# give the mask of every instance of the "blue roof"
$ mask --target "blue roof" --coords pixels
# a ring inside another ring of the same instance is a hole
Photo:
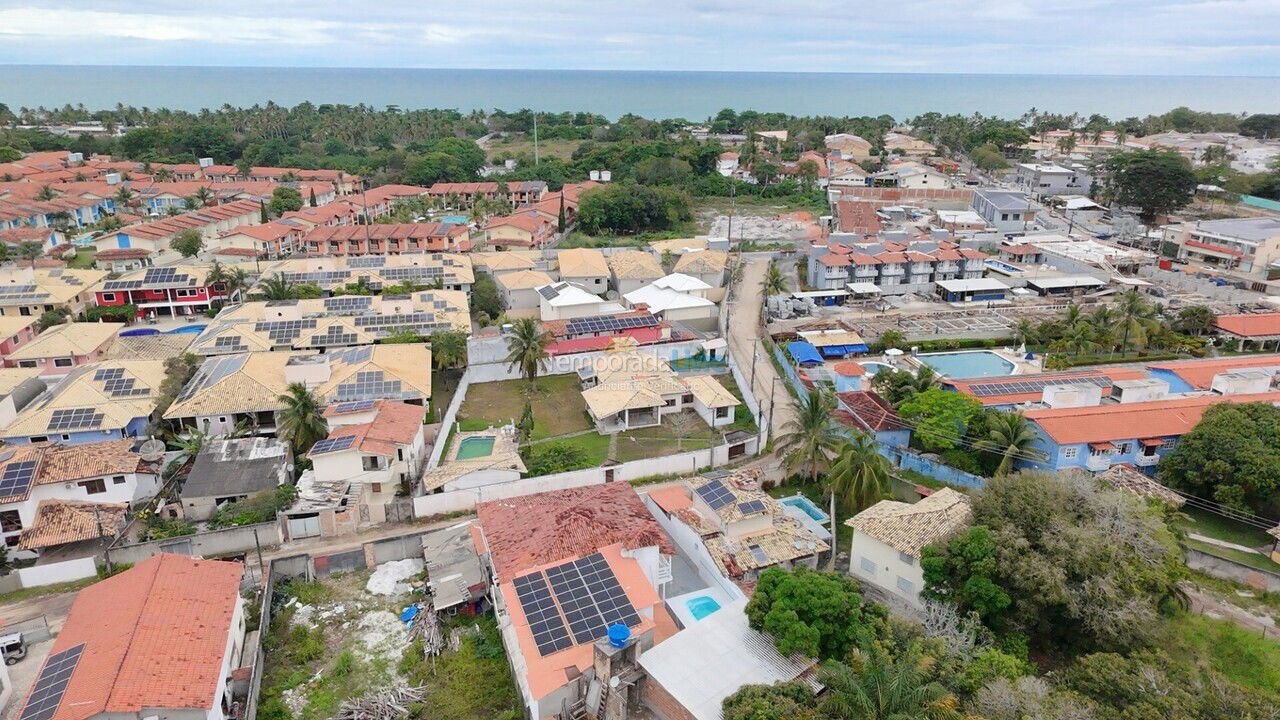
[[[812,363],[819,364],[823,363],[823,358],[814,345],[804,341],[790,341],[786,347],[788,352],[795,361],[800,364]]]
[[[840,357],[851,354],[865,354],[869,352],[868,346],[864,344],[856,344],[852,345],[840,345],[824,346],[821,351],[824,356],[831,357]]]

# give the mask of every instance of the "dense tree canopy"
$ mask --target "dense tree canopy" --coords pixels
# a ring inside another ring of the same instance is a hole
[[[834,659],[847,657],[851,649],[871,640],[886,616],[886,610],[881,606],[865,602],[857,583],[845,574],[813,571],[800,565],[790,573],[774,566],[762,572],[754,594],[745,608],[751,627],[771,635],[780,652],[786,655],[796,652],[812,657]]]
[[[689,197],[681,191],[670,188],[621,183],[616,183],[600,188],[595,188],[582,193],[577,220],[580,229],[591,234],[611,233],[620,234],[633,234],[641,232],[666,230],[692,219]]]
[[[1180,438],[1176,447],[1163,458],[1159,467],[1162,479],[1169,485],[1232,507],[1272,516],[1280,509],[1280,409],[1267,403],[1219,403],[1210,406],[1194,429]]]
[[[1150,224],[1157,216],[1178,210],[1190,203],[1197,181],[1189,163],[1177,153],[1157,150],[1117,153],[1106,161],[1101,181],[1102,195],[1108,200],[1138,208],[1143,219]]]
[[[913,435],[917,437],[922,448],[933,451],[942,451],[954,448],[964,435],[970,419],[981,410],[981,403],[975,399],[961,393],[946,391],[936,386],[911,397],[898,408],[899,414],[915,426]]]

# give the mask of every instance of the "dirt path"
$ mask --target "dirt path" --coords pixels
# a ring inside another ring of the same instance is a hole
[[[752,389],[766,418],[772,418],[770,437],[776,438],[784,432],[783,428],[795,415],[790,395],[783,381],[778,375],[759,338],[766,330],[759,323],[763,297],[764,277],[770,262],[766,259],[744,260],[742,281],[736,286],[731,305],[728,339],[733,355]]]
[[[1252,613],[1245,609],[1225,601],[1211,594],[1184,582],[1182,586],[1188,597],[1193,611],[1212,617],[1228,621],[1243,629],[1260,633],[1265,637],[1280,640],[1280,632],[1273,618]]]

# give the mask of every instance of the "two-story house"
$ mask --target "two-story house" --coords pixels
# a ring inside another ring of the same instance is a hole
[[[350,482],[362,505],[367,506],[369,522],[385,521],[385,507],[398,493],[409,494],[421,475],[426,456],[425,426],[426,410],[423,406],[383,400],[339,403],[326,408],[325,416],[329,423],[329,434],[314,445],[308,454],[317,483]]]

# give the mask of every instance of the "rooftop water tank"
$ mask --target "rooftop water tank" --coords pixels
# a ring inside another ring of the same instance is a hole
[[[610,643],[613,647],[622,648],[626,646],[630,637],[630,629],[625,625],[617,623],[607,627],[607,636]]]

